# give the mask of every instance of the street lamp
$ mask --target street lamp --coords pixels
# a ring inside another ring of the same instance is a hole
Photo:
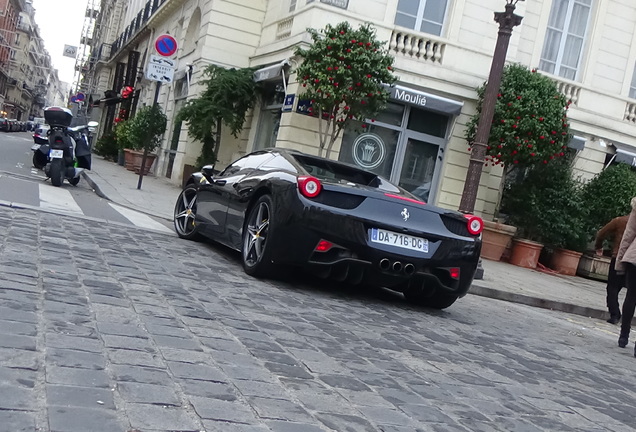
[[[500,86],[509,43],[513,28],[521,23],[523,17],[513,14],[517,3],[525,0],[506,0],[505,12],[498,12],[494,13],[494,19],[499,25],[499,30],[483,101],[475,138],[473,143],[469,165],[459,210],[465,213],[473,213],[479,184],[482,171],[493,118],[496,101]]]

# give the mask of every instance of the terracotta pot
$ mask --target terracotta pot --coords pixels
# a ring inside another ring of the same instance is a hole
[[[124,164],[125,168],[131,171],[134,171],[134,167],[135,159],[137,151],[130,149],[124,149]]]
[[[488,221],[484,221],[484,228],[482,232],[482,242],[481,257],[486,259],[498,261],[500,260],[504,251],[511,241],[517,230],[515,226],[506,225],[496,222]]]
[[[582,253],[570,250],[557,248],[554,251],[552,255],[550,264],[551,268],[561,274],[574,276],[576,273]]]
[[[157,156],[154,154],[147,154],[144,170],[144,175],[148,175],[149,171],[153,164]],[[138,152],[141,154],[135,157],[134,170],[138,175],[141,170],[141,165],[143,158],[143,152]]]
[[[536,242],[524,239],[513,239],[512,253],[510,259],[510,263],[522,267],[534,269],[537,265],[541,251],[544,245]]]

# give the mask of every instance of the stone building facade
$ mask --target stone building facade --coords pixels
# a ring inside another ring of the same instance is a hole
[[[294,74],[294,47],[310,42],[306,28],[319,28],[345,20],[354,25],[370,21],[394,58],[398,82],[391,92],[391,102],[366,134],[348,131],[336,147],[335,158],[367,167],[417,193],[424,194],[429,202],[456,210],[461,199],[469,157],[464,137],[465,125],[476,108],[476,88],[484,82],[489,71],[498,29],[492,13],[504,10],[505,0],[250,0],[168,0],[102,1],[102,34],[93,47],[100,60],[86,77],[95,81],[95,99],[107,90],[119,91],[124,81],[139,90],[138,104],[151,104],[155,95],[156,83],[146,78],[144,72],[150,56],[157,55],[154,43],[158,35],[169,34],[178,41],[179,49],[170,59],[175,63],[174,81],[161,85],[157,99],[171,120],[154,170],[156,175],[165,176],[180,184],[185,170],[196,161],[201,145],[188,138],[186,126],[173,124],[175,115],[183,104],[201,91],[202,70],[211,63],[229,67],[259,67],[255,79],[264,81],[270,94],[250,115],[239,140],[225,133],[217,164],[223,165],[249,151],[270,146],[290,147],[313,153],[318,153],[317,121],[303,113],[302,91]],[[618,159],[636,165],[636,78],[636,4],[623,0],[537,0],[517,4],[517,13],[525,18],[513,33],[507,59],[535,68],[555,81],[559,89],[573,102],[569,112],[574,139],[570,145],[576,149],[575,169],[584,178],[590,178]],[[487,218],[494,214],[499,197],[502,173],[500,167],[484,167],[475,211]],[[360,146],[377,146],[383,159],[378,161],[359,153]],[[92,113],[108,124],[108,108]]]

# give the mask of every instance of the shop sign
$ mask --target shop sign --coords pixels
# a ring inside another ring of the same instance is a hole
[[[464,102],[457,101],[407,87],[399,85],[393,86],[385,86],[390,93],[390,99],[409,105],[420,107],[426,107],[426,109],[452,115],[456,115],[460,113]]]
[[[293,108],[293,106],[295,99],[296,94],[289,94],[285,96],[285,98],[284,103],[282,109],[283,112],[291,112]]]
[[[405,88],[393,87],[391,94],[391,98],[405,103],[411,105],[426,106],[427,102],[427,98],[422,94],[418,92],[409,90]]]
[[[384,162],[386,155],[386,146],[383,141],[378,135],[371,133],[366,133],[357,137],[352,146],[352,155],[355,162],[360,167],[370,170],[378,167]]]

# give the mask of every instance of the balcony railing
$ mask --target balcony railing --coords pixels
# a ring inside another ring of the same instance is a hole
[[[414,34],[401,30],[393,30],[389,44],[389,50],[399,55],[413,58],[415,59],[437,63],[442,63],[446,44],[427,35],[422,35]]]
[[[277,24],[276,39],[281,40],[286,38],[290,36],[291,34],[294,19],[295,18],[291,17],[281,21]]]
[[[625,120],[631,123],[636,123],[636,102],[627,102],[624,116],[624,120]]]
[[[145,5],[133,19],[115,41],[112,45],[110,56],[111,58],[117,54],[130,40],[149,20],[150,18],[167,0],[148,0]]]

